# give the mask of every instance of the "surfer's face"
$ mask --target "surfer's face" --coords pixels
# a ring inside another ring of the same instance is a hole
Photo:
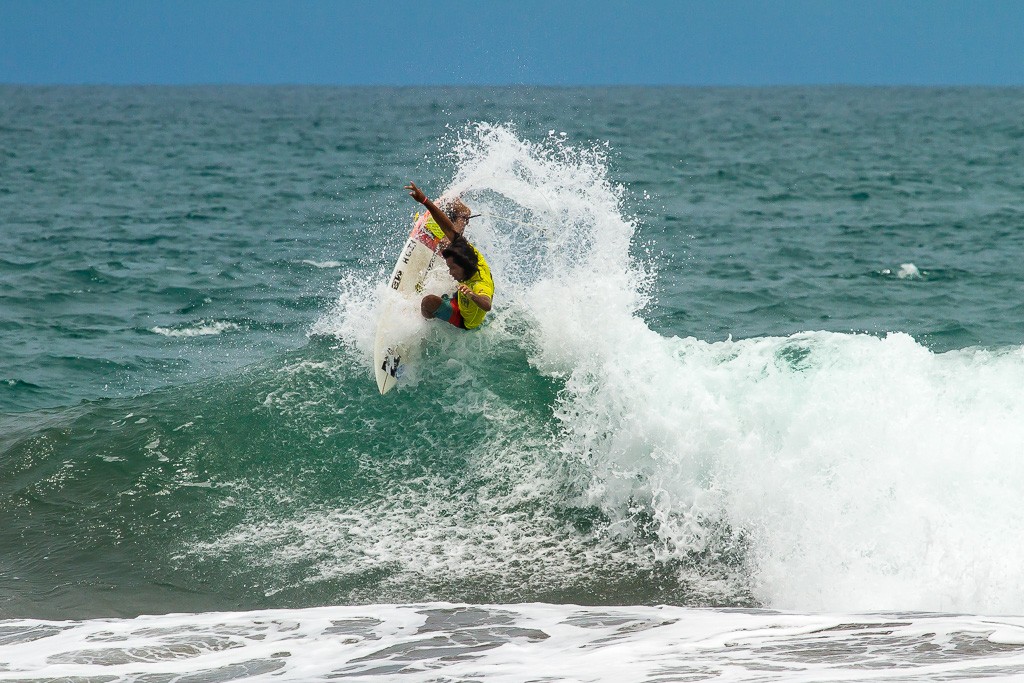
[[[455,280],[460,282],[466,279],[466,273],[463,267],[457,264],[453,258],[449,257],[445,257],[445,261],[451,275]]]

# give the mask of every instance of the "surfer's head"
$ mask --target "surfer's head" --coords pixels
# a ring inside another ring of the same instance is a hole
[[[446,247],[441,253],[446,262],[450,273],[455,280],[461,282],[466,281],[476,274],[479,268],[479,262],[476,252],[465,238],[458,238]]]

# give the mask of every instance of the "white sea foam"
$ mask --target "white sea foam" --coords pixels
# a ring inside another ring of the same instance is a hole
[[[435,603],[414,605],[375,605],[231,613],[186,614],[78,621],[7,620],[0,623],[4,638],[0,648],[0,681],[102,680],[107,681],[171,680],[324,681],[334,680],[371,681],[398,680],[411,682],[484,680],[496,683],[535,680],[572,683],[638,683],[687,680],[746,681],[843,681],[1019,680],[1024,673],[1024,619],[909,615],[808,615],[753,611],[696,610],[676,607],[585,607],[541,604],[475,605]]]
[[[917,279],[922,277],[922,273],[914,263],[905,263],[900,265],[900,269],[897,273],[897,277],[901,279]]]
[[[537,489],[579,492],[576,504],[596,507],[610,520],[599,561],[670,562],[695,555],[739,554],[747,589],[765,606],[803,610],[930,610],[1024,614],[1024,552],[1017,536],[1024,520],[1019,492],[1024,489],[1024,395],[1024,349],[968,349],[937,354],[900,332],[883,337],[819,332],[714,343],[659,336],[641,319],[653,271],[629,253],[636,223],[625,216],[623,192],[608,181],[607,163],[599,148],[578,150],[557,138],[533,145],[504,127],[480,126],[456,146],[459,170],[448,192],[461,194],[482,217],[474,220],[469,236],[489,258],[498,288],[491,343],[521,345],[539,371],[564,383],[553,410],[561,429],[538,450],[557,451],[565,467],[534,474],[561,478]],[[373,299],[357,296],[355,303],[343,301],[322,325],[366,355]],[[438,518],[399,524],[387,538],[416,538],[448,513],[438,508]],[[461,528],[466,544],[485,546],[472,522],[455,516],[439,528]],[[543,548],[520,545],[528,561],[543,561]],[[416,552],[457,554],[451,544],[439,543]],[[470,547],[462,558],[499,557]],[[655,542],[632,543],[641,528]],[[899,277],[916,277],[906,263]]]
[[[903,334],[880,338],[814,332],[785,339],[760,339],[720,343],[652,338],[645,329],[625,333],[572,368],[559,414],[566,426],[565,454],[587,462],[590,501],[628,526],[629,510],[641,504],[658,523],[659,551],[666,559],[706,548],[717,524],[725,523],[745,546],[753,592],[768,606],[801,609],[913,609],[1004,612],[1024,611],[1024,582],[1019,571],[1024,555],[1013,532],[1024,522],[1024,511],[1016,493],[1024,483],[1019,444],[1024,443],[1024,404],[1017,389],[1024,380],[1024,353],[968,351],[934,355]],[[617,343],[631,352],[625,358],[611,350]]]
[[[924,275],[920,269],[913,263],[903,263],[895,273],[894,273],[892,269],[887,268],[882,270],[880,274],[888,276],[894,275],[899,279],[920,279],[924,277]]]
[[[339,261],[334,260],[324,261],[317,261],[308,259],[304,259],[301,263],[320,269],[332,269],[341,267],[343,264]]]
[[[151,332],[165,336],[182,338],[219,335],[228,332],[240,330],[240,326],[234,323],[225,321],[202,321],[194,325],[185,327],[170,328],[158,326],[151,328]]]

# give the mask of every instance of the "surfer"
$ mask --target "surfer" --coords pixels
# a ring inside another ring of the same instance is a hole
[[[469,208],[459,200],[452,200],[446,203],[446,211],[440,208],[411,181],[405,188],[414,200],[426,207],[447,241],[441,243],[441,254],[447,265],[449,272],[459,285],[455,296],[425,295],[421,301],[421,312],[425,318],[438,318],[463,329],[476,329],[481,325],[487,313],[491,310],[494,287],[488,264],[478,250],[461,235],[468,224],[471,214]]]

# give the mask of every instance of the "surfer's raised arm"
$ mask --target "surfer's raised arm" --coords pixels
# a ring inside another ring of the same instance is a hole
[[[451,218],[441,209],[434,204],[425,193],[411,181],[404,189],[409,190],[409,194],[413,199],[427,208],[434,220],[442,230],[444,234],[450,241],[454,241],[461,233]]]

